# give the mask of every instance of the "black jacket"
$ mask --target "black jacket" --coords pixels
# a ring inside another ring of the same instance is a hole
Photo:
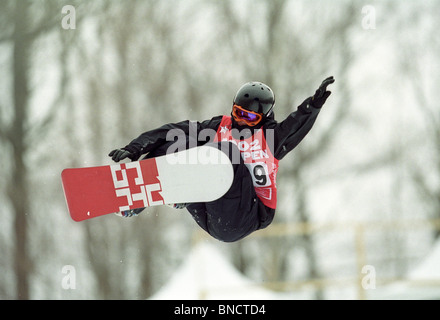
[[[181,122],[166,124],[156,129],[145,132],[131,142],[124,148],[133,154],[132,160],[136,160],[143,154],[149,153],[152,157],[164,154],[163,146],[171,144],[174,134],[167,136],[168,132],[180,132],[188,136],[192,135],[196,137],[198,146],[212,142],[222,120],[222,116],[216,116],[211,119],[200,122],[186,120]],[[262,127],[265,131],[265,136],[268,137],[268,130],[272,130],[273,138],[273,143],[268,143],[272,153],[276,159],[280,160],[298,145],[311,129],[321,109],[313,107],[310,103],[311,98],[307,98],[303,103],[282,122],[277,122],[273,116],[267,119],[260,125],[252,128],[256,130]],[[261,202],[259,205],[260,229],[268,226],[272,221],[274,216],[275,210],[266,206]],[[232,118],[233,127],[239,132],[244,128],[239,126]],[[203,129],[212,133],[199,135]],[[155,152],[161,148],[160,152]]]
[[[272,118],[266,119],[263,124],[252,129],[258,129],[262,126],[266,133],[268,129],[273,129],[274,141],[273,146],[269,146],[275,158],[280,160],[298,145],[311,129],[319,113],[320,109],[314,107],[309,104],[310,98],[308,98],[293,112],[282,122],[278,122]],[[173,129],[177,132],[182,132],[186,135],[195,135],[200,138],[199,133],[205,129],[210,129],[214,135],[222,121],[222,116],[216,116],[211,119],[200,122],[186,120],[181,122],[166,124],[156,129],[145,132],[131,142],[125,148],[136,156],[131,160],[136,160],[142,155],[150,152],[171,141],[167,139],[167,134]],[[202,139],[197,139],[197,145],[200,146],[213,141],[213,135],[204,135]],[[233,121],[233,128],[244,129],[240,127]],[[168,137],[175,137],[173,134]]]

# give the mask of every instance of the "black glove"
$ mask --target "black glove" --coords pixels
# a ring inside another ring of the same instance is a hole
[[[330,95],[332,91],[327,91],[327,86],[335,82],[335,80],[333,76],[327,78],[322,82],[320,86],[316,91],[313,97],[312,96],[311,104],[316,108],[321,108],[324,104],[327,99]]]
[[[126,146],[126,147],[114,150],[109,153],[108,156],[112,157],[112,161],[118,162],[126,158],[128,158],[134,161],[138,160],[140,156],[139,152],[138,152],[133,148],[128,147],[130,146]]]

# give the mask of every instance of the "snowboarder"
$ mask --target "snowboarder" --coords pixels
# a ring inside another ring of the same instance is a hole
[[[185,135],[185,148],[209,144],[214,145],[226,153],[232,161],[234,172],[234,178],[231,188],[221,199],[206,203],[174,204],[175,209],[186,208],[201,228],[220,241],[229,242],[240,240],[255,231],[266,227],[273,221],[277,198],[276,177],[279,161],[299,144],[312,127],[323,105],[331,93],[326,87],[335,81],[333,77],[327,77],[313,95],[309,97],[281,123],[274,119],[275,94],[270,87],[260,82],[250,82],[243,85],[234,96],[231,115],[221,115],[202,122],[193,122],[188,120],[176,123],[166,124],[158,128],[144,133],[124,147],[112,151],[108,154],[116,162],[128,158],[136,162],[144,153],[146,158],[155,157],[176,151],[176,136],[172,139],[167,135],[172,129]],[[122,215],[127,217],[139,214],[144,208],[124,211]],[[204,130],[211,130],[212,134],[198,134]]]

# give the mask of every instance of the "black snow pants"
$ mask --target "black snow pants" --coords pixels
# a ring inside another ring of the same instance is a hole
[[[228,155],[233,165],[234,176],[232,185],[225,195],[215,201],[200,203],[192,203],[187,206],[187,209],[199,226],[216,239],[225,242],[233,242],[241,239],[271,222],[272,218],[267,216],[260,217],[261,212],[265,213],[264,206],[257,196],[253,184],[252,178],[249,171],[244,163],[239,151],[235,144],[228,142],[213,142],[205,145],[217,147]],[[166,154],[167,149],[173,142],[165,144],[149,153],[145,158],[155,157]]]

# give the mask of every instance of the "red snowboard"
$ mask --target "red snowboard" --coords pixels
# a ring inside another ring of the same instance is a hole
[[[126,163],[94,167],[64,169],[61,175],[63,187],[68,209],[73,220],[80,221],[111,213],[132,209],[166,204],[181,203],[204,202],[214,201],[224,195],[230,188],[233,178],[232,164],[226,154],[215,148],[203,146],[156,158]]]

